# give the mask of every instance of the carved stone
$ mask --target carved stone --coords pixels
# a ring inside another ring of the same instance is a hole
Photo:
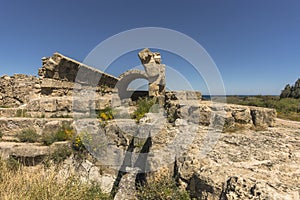
[[[165,90],[166,81],[165,80],[165,65],[161,63],[161,57],[160,53],[156,52],[152,52],[147,48],[146,48],[141,51],[140,51],[138,55],[145,69],[146,75],[147,73],[149,84],[149,97],[153,97],[158,99],[160,103],[164,102]]]

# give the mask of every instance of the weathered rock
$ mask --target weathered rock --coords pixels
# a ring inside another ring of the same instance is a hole
[[[94,158],[79,160],[72,156],[64,162],[60,175],[66,177],[76,173],[82,181],[100,183],[101,189],[108,193],[113,189],[113,185],[120,184],[116,199],[133,198],[137,172],[147,173],[145,177],[162,177],[166,175],[176,177],[179,185],[189,190],[192,197],[200,199],[299,199],[300,162],[300,125],[280,122],[280,126],[275,124],[276,111],[271,109],[216,103],[201,100],[201,93],[192,91],[177,91],[165,92],[165,74],[159,53],[152,53],[149,49],[145,49],[138,54],[146,71],[129,71],[120,76],[121,80],[73,60],[57,53],[49,58],[43,58],[43,66],[39,71],[40,78],[22,75],[0,77],[0,106],[9,106],[18,108],[0,108],[0,132],[6,142],[0,142],[0,150],[6,157],[31,158],[36,161],[53,150],[53,146],[47,147],[37,144],[27,144],[19,143],[16,134],[25,129],[32,128],[39,134],[57,131],[63,124],[74,125],[78,134],[86,134],[81,139]],[[160,107],[158,113],[147,113],[138,123],[129,117],[135,108],[130,95],[119,96],[121,89],[127,90],[129,83],[136,78],[143,78],[149,81],[149,95],[155,97],[162,106],[165,102],[165,108]],[[100,122],[96,117],[98,111],[107,107],[113,107],[116,112],[114,120]],[[81,84],[75,84],[77,72],[82,73],[77,81]],[[117,82],[122,86],[115,89],[111,89]],[[48,117],[75,117],[67,119],[53,118]],[[226,127],[236,131],[226,133]],[[257,131],[249,130],[254,127]],[[101,75],[101,79],[95,82]]]
[[[255,107],[251,107],[251,112],[252,120],[255,126],[262,127],[270,126],[274,126],[275,122],[276,112],[274,109],[268,109]]]
[[[113,187],[116,177],[115,171],[110,171],[104,170],[100,167],[96,165],[88,159],[79,159],[72,155],[64,161],[58,173],[60,177],[61,178],[65,179],[71,176],[74,176],[78,178],[82,181],[88,183],[96,183],[100,186],[101,190],[105,193],[110,193]]]
[[[170,100],[171,101],[178,100],[184,102],[188,100],[201,100],[202,95],[201,94],[199,91],[170,91],[166,92],[166,101]]]
[[[129,171],[125,174],[124,174],[119,184],[118,191],[114,197],[114,200],[125,200],[123,199],[130,200],[136,200],[135,194],[136,190],[136,187],[135,182],[137,174],[139,170],[138,168],[126,168],[128,169],[125,171]]]
[[[55,143],[50,146],[43,146],[42,144],[38,143],[31,143],[9,142],[0,142],[0,153],[2,157],[2,158],[6,159],[11,157],[17,160],[26,165],[31,166],[39,164],[47,157],[53,152],[60,147],[64,146],[68,146],[69,149],[70,147],[69,142],[59,142]]]
[[[26,118],[16,117],[14,118],[0,118],[0,130],[4,135],[13,136],[25,129],[34,129],[38,132],[36,133],[42,134],[42,133],[45,129],[48,130],[56,131],[63,123],[67,124],[71,124],[73,121],[73,119],[69,119],[65,118],[63,119],[47,118]],[[48,125],[52,124],[51,125],[51,126]]]
[[[94,68],[92,68],[79,62],[58,53],[54,53],[53,57],[43,58],[43,67],[39,69],[38,73],[40,77],[45,78],[49,78],[66,81],[90,84],[94,86],[101,85],[105,85],[110,87],[114,87],[118,80],[119,79]]]
[[[212,102],[195,100],[188,100],[184,97],[181,98],[185,100],[178,100],[179,97],[176,97],[172,94],[168,96],[167,101],[166,107],[169,120],[170,119],[174,118],[174,122],[178,118],[185,119],[186,121],[198,124],[210,126],[214,126],[213,122],[214,123],[219,122],[221,126],[225,126],[227,128],[232,126],[248,128],[255,126],[256,127],[265,127],[274,126],[276,115],[276,111],[273,109],[262,108],[256,107],[251,107],[229,104],[216,103]]]
[[[35,88],[35,84],[39,83],[39,79],[33,76],[29,76],[20,74],[15,74],[14,76],[10,77],[6,76],[0,77],[0,95],[1,97],[0,102],[0,106],[9,107],[17,107],[23,104],[28,102],[31,98],[35,98],[38,96],[37,94],[40,89]]]
[[[248,130],[240,131],[233,133],[222,133],[217,142],[209,153],[201,157],[201,149],[206,144],[205,140],[207,134],[212,134],[212,131],[205,132],[201,133],[199,132],[193,142],[189,145],[190,149],[181,157],[177,161],[178,174],[180,178],[181,183],[189,189],[193,197],[200,199],[283,199],[295,199],[299,198],[300,188],[297,183],[300,179],[300,170],[299,165],[300,159],[300,145],[299,147],[300,131],[295,131],[295,127],[284,128],[280,125],[266,130],[257,132]],[[152,143],[155,144],[155,139]]]
[[[161,57],[160,53],[156,52],[154,53],[152,52],[147,48],[141,51],[140,51],[138,55],[145,69],[145,71],[147,75],[149,83],[149,96],[152,97],[161,97],[165,98],[165,87],[166,83],[165,78],[165,65],[161,64]]]

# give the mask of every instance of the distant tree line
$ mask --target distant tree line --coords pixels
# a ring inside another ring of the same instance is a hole
[[[296,99],[300,98],[300,79],[299,79],[294,83],[296,84],[291,86],[288,84],[286,85],[284,89],[284,91],[283,89],[280,95],[280,98],[296,98]]]

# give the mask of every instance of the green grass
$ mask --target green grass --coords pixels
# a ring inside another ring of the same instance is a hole
[[[16,117],[26,117],[27,110],[23,109],[18,109],[16,113]]]
[[[288,98],[283,98],[281,99],[277,96],[250,96],[244,97],[232,96],[228,96],[227,99],[227,103],[237,104],[241,105],[254,106],[269,108],[273,108],[276,109],[279,118],[297,121],[300,121],[300,99]]]
[[[59,129],[59,130],[53,133],[54,132],[47,132],[42,135],[41,142],[42,142],[46,145],[50,145],[55,142],[60,141],[65,141],[73,139],[75,132],[68,124],[63,124]]]
[[[63,200],[76,200],[80,199],[84,200],[97,199],[107,200],[114,199],[108,194],[105,195],[97,183],[88,184],[81,181],[75,172],[67,178],[60,178],[56,167],[52,168],[40,168],[35,171],[29,170],[16,160],[14,159],[4,160],[0,158],[0,199],[12,200],[19,199],[24,199],[28,200],[30,199],[37,200],[41,199],[54,200],[58,199]],[[138,187],[136,194],[137,199],[144,200],[191,200],[187,191],[178,187],[175,180],[171,178],[162,177],[158,180],[149,180],[147,184]],[[62,152],[66,149],[57,149],[57,152],[51,157],[58,160],[54,163],[58,163],[68,155]]]
[[[16,167],[11,168],[11,161],[5,161],[0,158],[0,199],[11,200],[19,199],[30,200],[38,200],[42,199],[46,200],[77,200],[104,199],[113,199],[108,195],[103,193],[100,188],[98,184],[88,184],[81,181],[74,174],[65,179],[60,178],[55,170],[56,169],[40,169],[33,172],[22,167],[18,167],[16,163],[12,164]]]
[[[17,136],[20,140],[22,142],[26,142],[33,143],[38,141],[40,137],[40,135],[34,130],[36,129],[30,128],[23,130],[18,134],[17,135]]]
[[[137,101],[137,107],[132,116],[137,121],[138,121],[145,116],[146,113],[151,112],[158,112],[158,105],[155,105],[155,101],[154,99],[144,98],[139,98]]]
[[[179,188],[176,184],[175,180],[170,178],[161,178],[160,180],[148,182],[144,187],[138,187],[137,198],[141,200],[147,199],[148,200],[191,200],[187,191]]]

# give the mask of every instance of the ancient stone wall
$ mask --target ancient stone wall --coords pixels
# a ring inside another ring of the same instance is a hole
[[[230,129],[258,127],[262,128],[265,127],[270,127],[274,126],[275,122],[276,114],[276,110],[272,109],[250,106],[244,106],[231,104],[217,103],[209,101],[201,101],[201,94],[196,92],[188,91],[179,91],[175,92],[166,92],[166,109],[168,116],[168,120],[174,121],[177,119],[183,119],[188,122],[194,123],[207,126],[218,121],[222,124],[226,130]]]
[[[43,78],[48,78],[65,81],[72,82],[82,83],[96,85],[105,85],[109,87],[114,87],[118,80],[118,78],[91,67],[90,67],[70,58],[58,53],[54,53],[52,57],[42,58],[42,68],[39,68],[38,75]],[[77,77],[79,71],[80,75]],[[97,83],[93,82],[97,81]]]
[[[17,107],[23,104],[28,102],[31,98],[37,97],[40,90],[39,82],[39,78],[33,76],[29,76],[20,74],[16,74],[16,75],[9,77],[11,76],[4,76],[0,77],[0,106],[3,107]]]

